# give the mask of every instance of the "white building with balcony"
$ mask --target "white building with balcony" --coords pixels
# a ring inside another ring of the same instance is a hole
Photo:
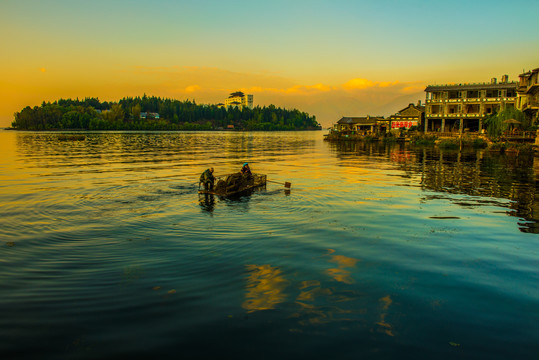
[[[247,95],[240,91],[232,93],[231,93],[227,99],[225,99],[225,107],[227,108],[231,106],[236,106],[240,108],[245,107],[249,107],[247,108],[253,109],[253,95]]]
[[[461,133],[467,131],[480,133],[483,129],[483,121],[486,116],[503,110],[509,107],[515,107],[517,96],[517,82],[508,82],[508,76],[504,75],[499,83],[496,78],[491,79],[491,83],[463,84],[439,85],[430,85],[425,89],[426,93],[425,123],[424,132],[457,132]]]

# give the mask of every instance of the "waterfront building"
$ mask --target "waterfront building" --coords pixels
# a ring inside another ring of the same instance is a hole
[[[529,117],[532,119],[532,124],[535,124],[539,119],[539,68],[526,72],[519,75],[519,83],[517,89],[517,93],[518,97],[517,102],[517,108],[525,113]]]
[[[156,120],[160,119],[160,117],[159,113],[149,112],[141,112],[140,115],[140,119],[156,119]]]
[[[339,133],[344,135],[365,134],[381,132],[387,131],[389,121],[388,121],[382,117],[374,117],[368,116],[366,117],[342,117],[335,125],[334,123],[333,131],[339,132]]]
[[[489,83],[479,83],[444,85],[430,85],[426,87],[426,107],[424,129],[426,133],[434,131],[441,132],[483,132],[483,121],[486,116],[503,110],[509,107],[515,107],[517,83],[508,81],[508,76],[504,75],[499,83],[495,77]]]
[[[391,129],[408,129],[414,126],[421,127],[424,122],[425,114],[425,108],[419,100],[417,105],[411,103],[405,108],[401,110],[395,114],[390,116],[388,119],[391,125]]]
[[[231,106],[236,106],[240,108],[245,107],[247,107],[251,109],[253,108],[253,95],[247,95],[240,91],[232,93],[231,93],[227,99],[225,99],[225,107],[227,108]]]

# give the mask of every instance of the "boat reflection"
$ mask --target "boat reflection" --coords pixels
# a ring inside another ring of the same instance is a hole
[[[210,194],[199,194],[199,204],[202,210],[210,213],[214,212],[216,208],[218,203],[223,204],[228,207],[231,207],[238,211],[242,211],[245,212],[249,210],[249,204],[251,200],[253,194],[257,193],[272,194],[266,191],[266,186],[262,186],[252,189],[248,189],[236,194],[227,196],[222,196]]]

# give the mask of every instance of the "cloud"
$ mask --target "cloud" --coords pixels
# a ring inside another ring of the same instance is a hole
[[[310,94],[314,92],[326,92],[334,90],[335,88],[331,86],[326,85],[319,83],[320,84],[310,85],[297,85],[287,89],[284,91],[285,93],[302,94]]]
[[[247,94],[253,94],[255,106],[267,106],[273,104],[279,107],[295,108],[315,116],[325,127],[344,116],[389,115],[403,108],[409,103],[424,98],[424,88],[426,84],[419,81],[407,82],[400,80],[383,81],[357,77],[342,81],[330,81],[320,82],[315,78],[300,80],[274,72],[250,72],[232,71],[214,67],[184,66],[164,66],[154,67],[140,66],[127,68],[107,74],[101,73],[97,76],[87,76],[81,73],[74,77],[69,73],[62,73],[52,80],[42,74],[48,73],[46,68],[38,68],[31,75],[0,79],[11,85],[0,86],[0,92],[4,92],[0,100],[0,123],[8,124],[13,118],[12,114],[28,105],[39,105],[43,100],[53,101],[59,98],[70,98],[98,97],[103,100],[116,101],[125,96],[140,96],[144,94],[182,100],[191,99],[200,104],[216,104],[222,102],[234,91],[242,91]],[[12,99],[20,99],[17,104]]]
[[[425,84],[421,84],[419,85],[410,85],[403,88],[402,88],[401,92],[407,94],[420,92],[424,91],[425,87],[426,87]]]
[[[389,82],[382,82],[374,81],[367,79],[360,78],[356,78],[350,80],[341,86],[343,88],[349,90],[362,90],[372,88],[386,88],[398,86],[400,84],[399,81]]]
[[[379,81],[363,78],[353,78],[341,84],[321,83],[299,83],[295,80],[272,73],[258,73],[236,72],[213,67],[185,66],[159,67],[149,67],[139,66],[134,69],[135,74],[155,88],[159,88],[161,92],[169,94],[196,96],[198,101],[207,102],[217,101],[217,97],[223,98],[233,91],[241,91],[252,94],[261,95],[266,95],[272,98],[292,96],[294,99],[302,97],[306,99],[315,96],[335,97],[348,96],[376,99],[381,99],[390,94],[392,96],[407,95],[422,91],[425,85],[420,82]]]
[[[346,93],[351,93],[354,97],[353,93],[360,91],[362,96],[377,95],[385,93],[402,94],[410,94],[420,92],[424,90],[425,86],[422,82],[413,82],[387,81],[374,81],[367,79],[356,78],[352,79],[341,85],[332,85],[320,83],[312,85],[296,85],[284,88],[264,87],[263,86],[245,87],[238,89],[247,93],[261,93],[306,96],[311,96],[321,94],[327,96],[340,95],[345,96]]]
[[[201,90],[201,87],[197,85],[189,85],[191,86],[187,86],[184,91],[188,93],[196,92],[197,91]]]
[[[355,79],[349,80],[347,83],[343,84],[343,88],[348,89],[364,89],[369,88],[375,86],[375,84],[373,81],[366,79],[357,78]]]
[[[245,93],[266,93],[286,95],[311,95],[319,93],[326,93],[337,89],[338,88],[327,85],[319,83],[314,85],[295,85],[290,87],[280,88],[267,87],[257,86],[246,88],[245,87],[236,89]]]

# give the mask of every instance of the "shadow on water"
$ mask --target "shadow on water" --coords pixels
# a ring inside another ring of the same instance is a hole
[[[209,213],[213,213],[213,212],[215,208],[215,196],[211,194],[199,194],[199,203],[202,210]]]
[[[508,208],[507,215],[521,218],[519,228],[521,232],[539,233],[539,208],[536,199],[536,174],[539,170],[539,162],[532,153],[507,153],[491,152],[481,149],[446,150],[430,147],[422,147],[399,143],[395,144],[351,142],[332,143],[331,146],[338,158],[349,163],[365,156],[385,164],[389,160],[394,168],[401,171],[398,176],[406,178],[420,177],[419,186],[425,190],[442,193],[437,195],[424,195],[423,201],[445,199],[463,207],[490,206],[494,205]],[[452,195],[461,194],[482,198],[469,198],[465,201]],[[483,197],[490,197],[494,200],[487,200]]]
[[[417,153],[417,164],[422,177],[421,185],[425,189],[451,194],[464,194],[472,196],[478,196],[482,198],[471,198],[466,200],[451,198],[452,202],[463,207],[486,206],[496,205],[509,208],[506,214],[522,218],[518,228],[523,232],[539,233],[539,210],[536,198],[536,186],[533,154],[507,154],[493,153],[483,150],[464,152],[450,152],[436,151],[423,149]],[[510,201],[485,200],[485,197]]]
[[[228,207],[241,212],[248,212],[250,203],[254,194],[264,196],[272,196],[282,194],[282,190],[272,190],[268,191],[265,186],[261,186],[261,187],[245,190],[235,194],[227,196],[221,196],[209,194],[199,194],[199,204],[202,210],[205,212],[213,213],[216,207],[217,203],[221,203]],[[284,194],[289,195],[291,191],[287,190]]]
[[[249,189],[236,194],[228,196],[221,196],[209,194],[199,194],[199,202],[201,209],[205,212],[211,213],[215,210],[216,204],[216,197],[220,200],[218,202],[241,211],[248,211],[248,204],[251,198],[251,195],[257,190],[253,189]]]
[[[166,192],[174,195],[185,195],[192,194],[198,190],[199,189],[195,186],[197,185],[189,184],[180,184],[176,185],[173,185],[169,187],[172,191]]]
[[[237,359],[358,358],[381,359],[534,358],[539,342],[537,324],[537,256],[533,235],[537,217],[535,194],[536,158],[479,151],[450,152],[401,144],[328,143],[309,133],[222,133],[87,133],[83,141],[56,141],[57,134],[10,133],[0,168],[2,236],[0,283],[5,290],[0,297],[0,327],[4,330],[0,351],[8,359],[61,358],[91,359],[176,357],[219,358],[226,354]],[[197,193],[199,174],[211,165],[226,174],[248,160],[275,182],[291,181],[292,191],[270,183],[267,188],[228,198]]]

